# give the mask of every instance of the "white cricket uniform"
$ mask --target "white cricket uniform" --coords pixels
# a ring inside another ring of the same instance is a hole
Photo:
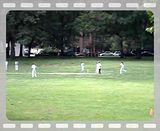
[[[97,63],[96,66],[96,71],[97,75],[99,73],[102,73],[100,72],[101,70],[101,63]]]
[[[19,66],[17,60],[15,63],[15,71],[18,71],[19,70]]]
[[[120,74],[122,74],[122,73],[127,71],[123,68],[125,67],[123,63],[120,63]]]
[[[33,64],[31,67],[32,69],[32,78],[35,77],[37,77],[37,73],[36,70],[37,66]]]
[[[8,61],[6,61],[6,70],[8,70]]]
[[[84,66],[85,67],[83,62],[82,64],[81,62],[81,72],[85,71],[84,70]]]

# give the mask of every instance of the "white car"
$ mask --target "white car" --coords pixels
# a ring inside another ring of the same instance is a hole
[[[99,56],[113,56],[113,52],[109,51],[105,51],[104,53],[100,53]]]
[[[115,56],[120,56],[121,55],[121,51],[116,51],[112,54]]]

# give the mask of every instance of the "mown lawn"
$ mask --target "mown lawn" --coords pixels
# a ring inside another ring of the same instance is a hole
[[[126,66],[127,72],[121,75],[119,73],[119,66],[121,59],[97,58],[80,58],[76,59],[74,58],[70,59],[66,58],[65,59],[51,58],[34,58],[30,59],[25,58],[21,59],[18,59],[20,68],[15,75],[14,66],[14,60],[9,59],[9,67],[7,77],[7,110],[6,114],[9,120],[149,120],[153,118],[149,115],[149,111],[154,105],[154,66],[153,59],[144,59],[140,60],[132,59],[125,59],[123,60]],[[42,74],[45,73],[80,73],[80,63],[82,60],[85,64],[85,73],[95,73],[96,60],[100,60],[102,65],[102,75],[90,74],[85,74],[80,75],[74,74],[63,75],[59,74]],[[34,63],[38,66],[37,70],[39,74],[37,78],[33,79],[31,77],[31,64]]]

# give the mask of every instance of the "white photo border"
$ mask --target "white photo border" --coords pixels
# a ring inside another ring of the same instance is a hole
[[[0,131],[7,130],[14,130],[18,131],[26,130],[35,131],[39,129],[51,131],[52,130],[66,130],[70,131],[75,130],[80,130],[82,129],[88,131],[92,130],[111,131],[115,130],[124,131],[132,130],[135,131],[139,130],[148,131],[156,131],[160,130],[160,87],[160,83],[158,78],[160,78],[160,1],[158,0],[100,0],[45,0],[0,0],[0,84]],[[6,56],[5,52],[6,40],[6,15],[9,11],[13,11],[15,10],[19,10],[23,11],[28,10],[107,10],[145,10],[149,10],[153,11],[154,15],[154,29],[155,27],[154,36],[154,50],[155,54],[154,59],[155,92],[155,113],[154,120],[150,121],[110,121],[93,121],[89,122],[79,121],[57,121],[59,122],[53,121],[11,121],[7,119],[6,114],[6,81],[5,66]]]

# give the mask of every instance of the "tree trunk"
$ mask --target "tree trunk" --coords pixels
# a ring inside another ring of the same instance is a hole
[[[141,43],[140,45],[141,42],[139,40],[138,34],[135,39],[136,45],[137,43],[136,54],[136,59],[141,59],[142,58],[141,53]]]
[[[64,47],[63,36],[61,38],[61,56],[65,55],[64,54]]]
[[[14,58],[15,56],[15,48],[16,38],[14,30],[12,33],[11,31],[11,38],[10,36],[11,40],[11,58]]]
[[[90,33],[89,36],[89,45],[91,48],[90,53],[91,51],[91,56],[93,56],[93,40],[92,33]]]
[[[65,55],[64,54],[64,32],[63,34],[64,28],[64,15],[62,14],[60,14],[61,28],[61,36],[60,40],[61,44],[61,56]]]
[[[83,44],[84,41],[83,32],[80,32],[79,44],[80,46],[80,53],[83,53],[83,46],[84,42]]]
[[[11,41],[11,58],[14,58],[15,56],[15,41]]]
[[[22,57],[23,57],[23,44],[20,44],[20,52],[19,56]]]
[[[9,51],[10,53],[10,41],[8,40],[7,42],[8,46],[6,50],[6,57],[9,58],[10,56]]]
[[[95,46],[97,43],[96,44],[97,37],[97,33],[95,31],[93,38],[94,36],[93,41],[93,54],[95,58],[97,55]]]
[[[136,57],[137,59],[141,59],[142,58],[141,53],[141,48],[137,48],[136,51]]]
[[[28,58],[30,58],[31,51],[33,40],[33,38],[29,44],[28,49]]]
[[[123,42],[121,38],[120,42],[121,52],[121,58],[124,58],[123,46]]]

